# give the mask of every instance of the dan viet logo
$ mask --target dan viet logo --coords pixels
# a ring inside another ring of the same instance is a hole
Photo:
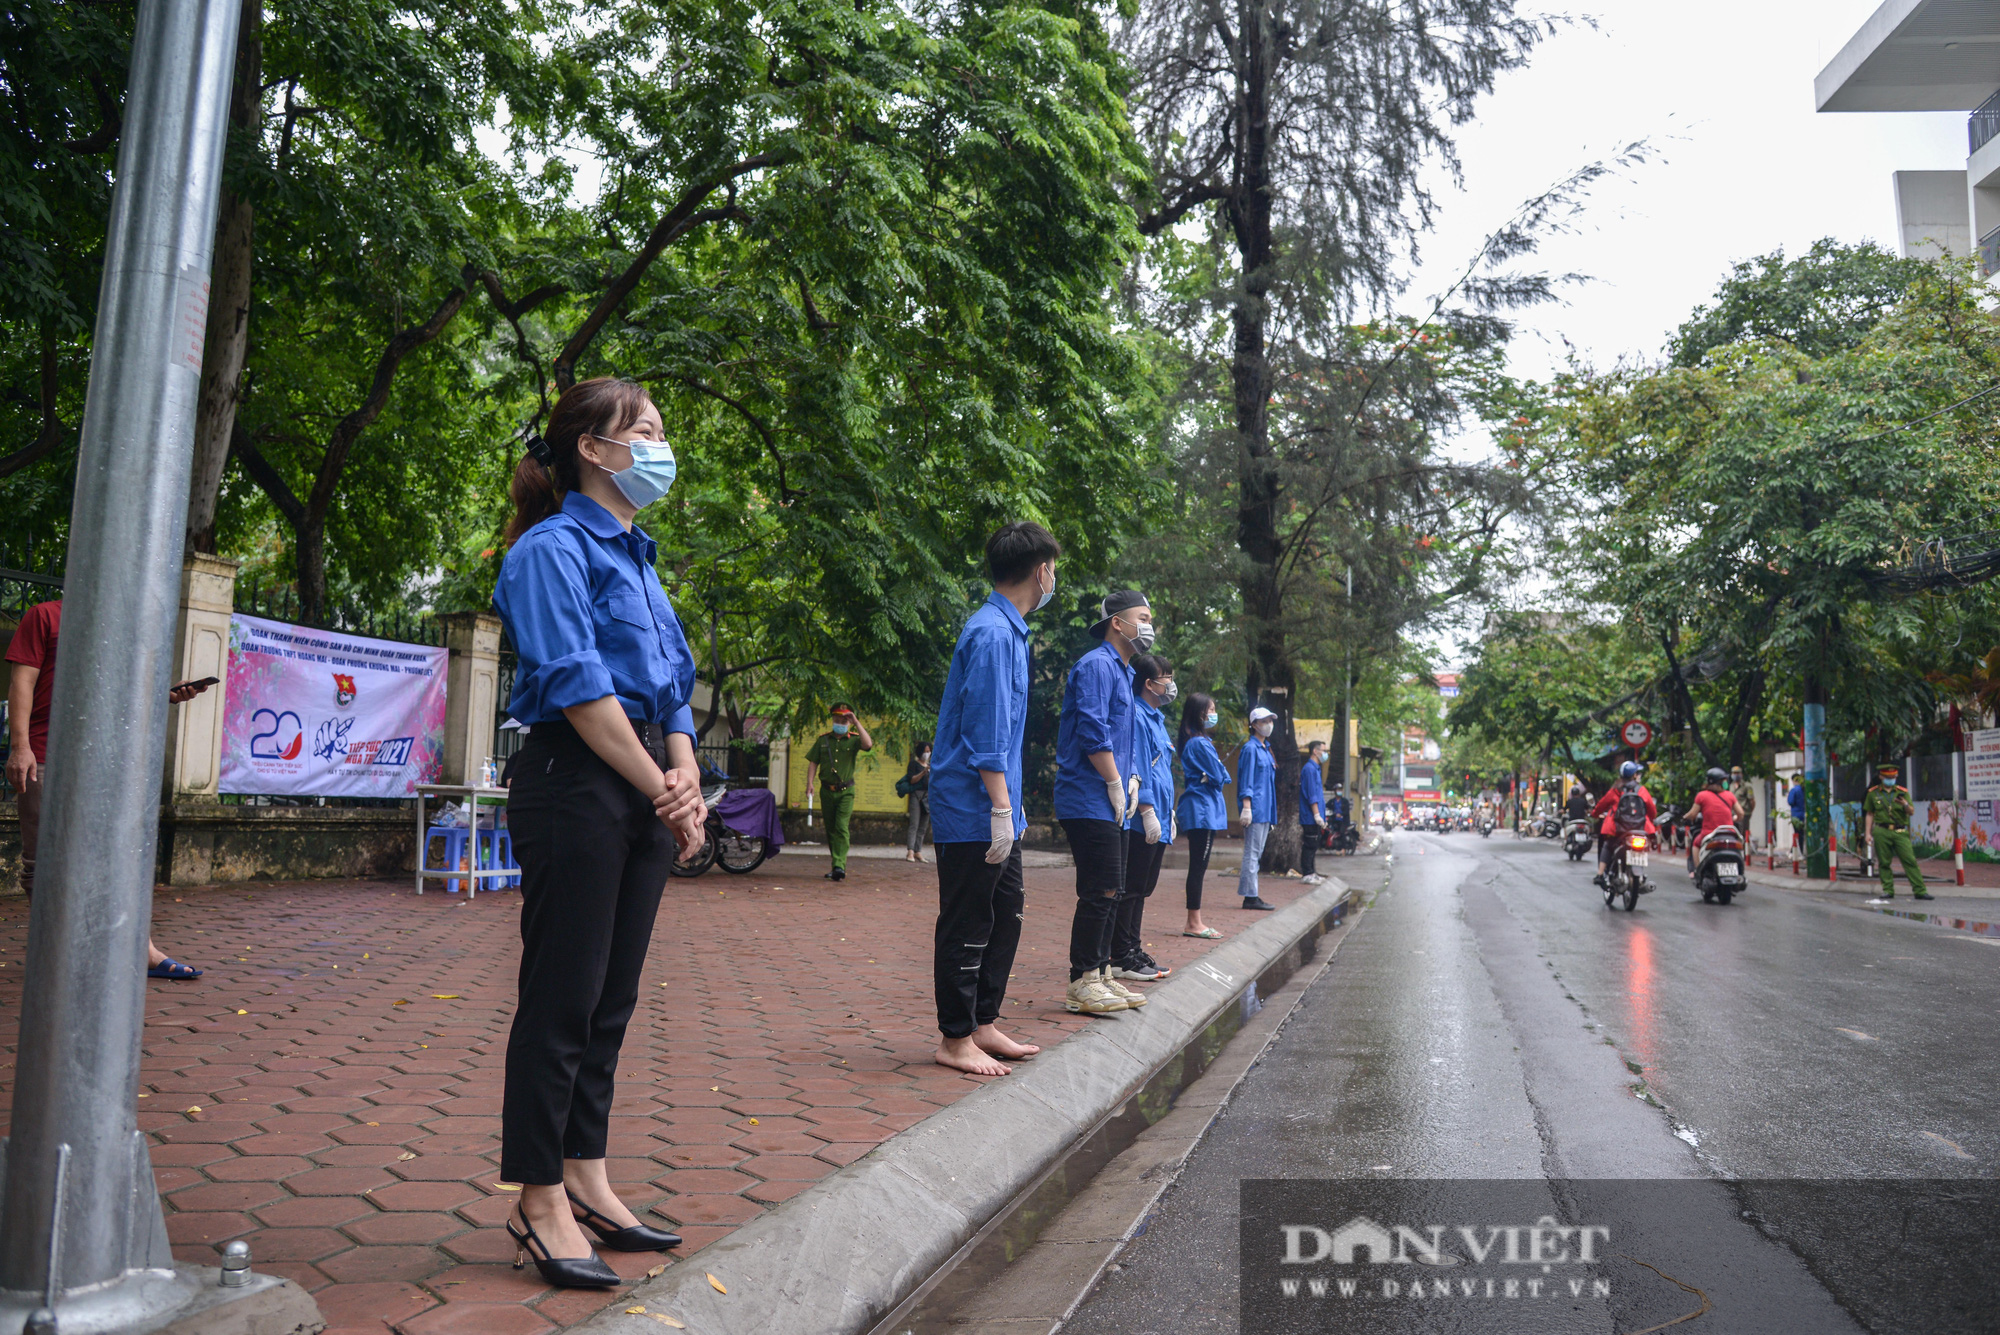
[[[335,690],[335,698],[337,706],[344,707],[353,703],[358,694],[354,677],[348,674],[332,673]]]
[[[1296,1270],[1278,1279],[1279,1294],[1286,1299],[1415,1300],[1464,1301],[1609,1298],[1610,1282],[1592,1274],[1611,1235],[1608,1226],[1566,1225],[1545,1214],[1533,1224],[1388,1226],[1359,1215],[1331,1230],[1308,1224],[1283,1224],[1281,1266]],[[1422,1268],[1451,1269],[1466,1268],[1449,1276],[1426,1275]]]

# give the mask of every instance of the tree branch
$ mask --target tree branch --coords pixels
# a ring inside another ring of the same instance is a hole
[[[118,105],[103,81],[94,75],[88,78],[99,107],[101,119],[100,128],[85,138],[61,141],[61,148],[80,154],[95,154],[105,152],[116,143],[122,130],[122,122]]]
[[[721,209],[703,209],[699,207],[710,195],[744,175],[785,160],[784,153],[757,153],[689,186],[674,205],[655,225],[645,245],[622,273],[617,276],[556,357],[553,368],[558,391],[566,390],[575,380],[574,366],[615,311],[622,305],[666,247],[695,226],[727,217],[737,212],[733,201]]]
[[[734,409],[759,435],[776,469],[780,505],[789,506],[797,495],[789,488],[784,458],[779,450],[773,433],[767,425],[743,403],[698,379],[676,375],[668,377]]]
[[[4,477],[35,463],[51,454],[69,433],[56,411],[57,369],[54,340],[51,330],[44,329],[40,360],[39,391],[42,425],[37,437],[29,445],[0,458],[0,477]]]
[[[508,300],[497,275],[489,270],[479,270],[476,275],[477,281],[483,286],[494,306],[508,322],[516,338],[516,356],[530,367],[535,375],[539,409],[533,420],[537,424],[548,414],[547,375],[520,325],[520,317],[548,301],[565,293],[567,289],[559,284],[546,284],[531,291],[515,301]]]
[[[246,473],[266,494],[284,518],[296,527],[304,522],[306,509],[283,477],[255,446],[240,419],[234,422],[229,451],[238,459]]]

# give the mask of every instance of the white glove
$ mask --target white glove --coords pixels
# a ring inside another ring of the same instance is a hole
[[[1162,835],[1162,827],[1154,808],[1146,806],[1139,809],[1139,817],[1144,833],[1144,842],[1150,845],[1159,843]]]
[[[1127,780],[1127,791],[1126,810],[1131,811],[1136,808],[1140,785],[1138,777],[1135,773]]]
[[[1174,842],[1177,837],[1177,815],[1170,813],[1167,828],[1167,833],[1166,837],[1168,844]]]
[[[1112,812],[1112,823],[1122,827],[1125,822],[1127,812],[1126,791],[1124,784],[1117,780],[1106,780],[1107,799]]]
[[[989,865],[1001,865],[1009,859],[1015,840],[1011,807],[992,809],[990,820],[991,845],[984,859]]]

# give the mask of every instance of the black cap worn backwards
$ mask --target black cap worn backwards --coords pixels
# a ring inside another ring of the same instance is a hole
[[[1134,608],[1150,606],[1143,594],[1135,590],[1125,590],[1112,593],[1102,600],[1099,610],[1099,618],[1090,628],[1093,636],[1101,640],[1105,638],[1110,621],[1116,615]]]

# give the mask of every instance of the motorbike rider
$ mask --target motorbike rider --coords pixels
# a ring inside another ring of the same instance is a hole
[[[1705,775],[1706,787],[1695,794],[1692,813],[1692,824],[1689,830],[1687,867],[1690,873],[1694,872],[1697,852],[1704,832],[1710,832],[1723,826],[1736,824],[1737,804],[1732,794],[1727,791],[1729,776],[1719,768],[1710,768]]]
[[[1583,820],[1588,817],[1592,804],[1590,795],[1586,785],[1579,783],[1572,787],[1565,803],[1565,812],[1568,820]]]
[[[1601,817],[1597,872],[1593,883],[1602,888],[1605,883],[1609,854],[1615,840],[1624,832],[1620,830],[1617,811],[1621,797],[1635,793],[1643,802],[1645,814],[1644,830],[1649,835],[1657,832],[1654,822],[1658,809],[1655,799],[1640,781],[1641,766],[1629,760],[1621,764],[1619,782],[1611,786],[1593,807],[1591,814],[1593,818]]]
[[[1333,786],[1333,791],[1327,803],[1326,813],[1328,821],[1328,830],[1332,840],[1336,845],[1345,839],[1351,820],[1352,805],[1344,792],[1344,783],[1336,782]]]

